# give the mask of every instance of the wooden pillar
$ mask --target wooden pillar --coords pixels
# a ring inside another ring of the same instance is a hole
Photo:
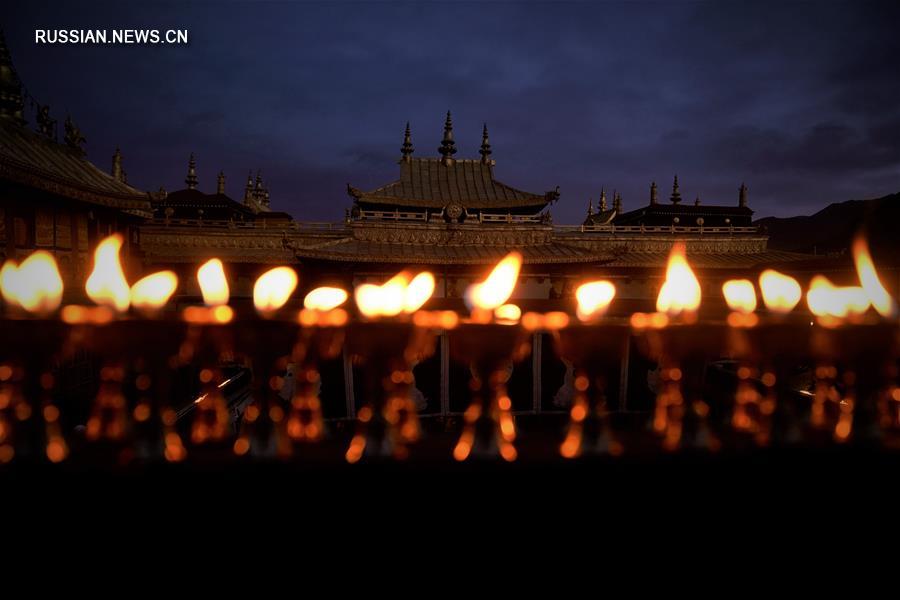
[[[537,413],[541,412],[542,380],[541,376],[542,354],[542,335],[539,333],[534,333],[532,341],[532,360],[533,382],[532,396],[533,412]]]
[[[356,409],[355,404],[352,359],[345,344],[342,351],[344,376],[345,382],[345,391],[346,413],[347,417],[352,419],[356,417]]]

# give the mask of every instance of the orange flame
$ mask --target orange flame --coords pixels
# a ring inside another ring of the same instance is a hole
[[[281,266],[272,269],[261,275],[255,283],[253,292],[254,304],[258,312],[265,314],[276,311],[285,305],[298,285],[298,276],[291,267]]]
[[[748,314],[754,312],[757,306],[757,298],[753,282],[745,279],[727,281],[723,284],[722,289],[727,305],[732,311],[744,314]]]
[[[864,313],[870,305],[869,299],[864,289],[858,286],[841,287],[833,285],[827,278],[821,275],[816,275],[812,280],[806,296],[808,306],[813,314],[820,317],[844,318],[851,315],[858,315]]]
[[[421,272],[410,282],[405,291],[403,311],[407,313],[412,313],[416,311],[430,299],[434,292],[436,284],[434,276],[429,272]]]
[[[304,299],[304,307],[310,310],[329,311],[341,306],[348,298],[348,294],[344,289],[333,287],[319,287],[309,292]]]
[[[146,311],[154,311],[163,307],[178,287],[178,279],[175,273],[171,271],[162,271],[147,276],[141,279],[132,286],[130,293],[132,306],[138,309]]]
[[[802,296],[802,290],[800,284],[794,278],[771,269],[762,272],[759,277],[759,284],[763,301],[768,310],[776,313],[785,314],[793,310],[800,301]]]
[[[198,269],[197,276],[204,302],[208,306],[218,306],[227,304],[229,300],[229,286],[224,271],[222,262],[218,259],[214,258],[206,262]]]
[[[494,315],[496,319],[504,321],[517,322],[521,318],[522,314],[520,307],[515,304],[505,304],[494,309]]]
[[[466,291],[465,298],[470,307],[485,310],[493,310],[506,303],[514,290],[522,264],[522,255],[518,252],[511,252],[498,263],[483,282],[471,285]]]
[[[119,253],[124,241],[119,233],[108,237],[99,243],[94,254],[94,268],[86,282],[85,288],[89,298],[99,305],[108,306],[120,312],[127,310],[130,303],[130,290],[121,265]]]
[[[862,287],[870,303],[881,316],[888,318],[896,316],[897,312],[897,304],[884,287],[877,273],[867,244],[864,238],[858,237],[854,242],[852,249],[856,268]]]
[[[410,279],[410,274],[404,271],[395,276],[382,285],[368,284],[362,284],[355,289],[355,299],[361,313],[368,318],[383,317],[392,317],[404,313],[409,314],[414,312],[424,304],[432,296],[435,286],[434,276],[428,272],[419,273],[415,278]]]
[[[575,294],[578,303],[576,313],[580,320],[585,321],[597,316],[602,316],[608,308],[616,294],[616,288],[612,282],[604,280],[586,283],[578,287]]]
[[[683,312],[692,313],[698,309],[701,301],[701,288],[698,280],[691,269],[686,259],[686,249],[683,242],[676,242],[673,246],[669,256],[665,280],[660,290],[657,301],[657,311],[671,315],[677,315]]]
[[[13,261],[6,261],[0,271],[0,292],[7,302],[20,306],[29,312],[41,314],[52,312],[58,308],[61,302],[63,290],[63,282],[58,270],[54,257],[46,251],[40,250],[31,254],[17,267]]]

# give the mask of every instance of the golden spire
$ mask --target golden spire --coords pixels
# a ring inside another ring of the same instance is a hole
[[[438,150],[442,157],[442,162],[446,165],[451,165],[455,162],[452,157],[457,151],[453,137],[453,129],[450,111],[448,109],[444,127],[444,133],[441,145]]]
[[[401,160],[407,162],[411,160],[414,149],[413,145],[411,141],[411,134],[410,125],[407,121],[405,131],[403,144],[401,148]]]
[[[492,164],[492,160],[489,158],[492,153],[491,146],[489,142],[488,131],[486,123],[484,123],[483,130],[483,137],[481,146],[479,152],[482,157],[481,162],[484,164]]]
[[[681,197],[679,189],[678,177],[675,175],[674,179],[672,195],[671,195],[670,199],[673,204],[677,204],[681,202]]]
[[[185,181],[187,185],[188,189],[197,189],[198,179],[196,173],[196,167],[195,158],[192,152],[189,159],[188,172]]]

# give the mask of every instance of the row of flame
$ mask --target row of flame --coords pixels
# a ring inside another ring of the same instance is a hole
[[[119,256],[124,239],[116,233],[102,241],[95,249],[93,270],[84,284],[87,295],[102,310],[94,320],[108,320],[132,307],[142,314],[151,314],[163,308],[178,287],[178,278],[172,270],[153,273],[129,286]],[[895,317],[898,306],[882,284],[863,238],[854,242],[853,253],[860,286],[836,286],[821,274],[813,278],[805,297],[811,313],[825,320],[853,319],[873,308],[883,317]],[[18,264],[9,259],[0,270],[0,291],[7,303],[39,316],[55,312],[61,305],[64,285],[53,255],[40,249]],[[357,286],[353,294],[360,313],[367,318],[391,317],[414,313],[430,299],[435,289],[435,277],[427,270],[414,275],[403,271],[380,286],[368,283]],[[701,301],[701,285],[687,261],[684,243],[676,243],[671,250],[664,280],[657,297],[656,315],[634,314],[631,322],[637,326],[662,326],[673,316],[695,316]],[[522,255],[513,251],[497,264],[484,281],[469,286],[464,297],[474,319],[482,321],[518,322],[523,316],[518,306],[507,303],[514,290],[522,263]],[[228,281],[221,260],[212,258],[198,269],[197,278],[206,308],[194,307],[185,311],[186,320],[226,323],[233,319]],[[287,304],[298,284],[298,275],[291,267],[279,266],[264,273],[254,283],[253,302],[260,315],[270,316]],[[787,314],[797,306],[803,295],[798,280],[771,269],[761,272],[759,286],[765,307],[773,313]],[[757,299],[755,284],[746,278],[726,281],[721,288],[728,307],[732,310],[731,325],[754,324]],[[585,322],[604,314],[617,293],[612,282],[602,280],[585,283],[576,289],[577,317]],[[348,291],[335,287],[318,287],[307,294],[303,302],[307,314],[333,311],[348,301]],[[86,307],[66,306],[61,314],[64,320],[83,320]],[[543,326],[564,325],[569,320],[559,313],[556,318],[544,319]],[[530,313],[525,320],[533,323],[541,318]],[[444,315],[443,324],[456,320]]]

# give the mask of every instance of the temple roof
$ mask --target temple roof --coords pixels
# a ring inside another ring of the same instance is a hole
[[[639,221],[644,217],[653,216],[661,216],[672,217],[676,216],[697,217],[726,217],[730,216],[746,218],[750,218],[754,212],[748,207],[732,206],[669,204],[651,204],[641,208],[623,213],[614,218],[616,223],[624,225]]]
[[[591,250],[560,242],[553,242],[523,246],[483,245],[447,245],[391,243],[346,238],[311,246],[294,248],[297,258],[316,259],[345,262],[368,263],[439,264],[494,264],[514,249],[520,251],[526,264],[581,263],[595,261],[598,257]]]
[[[506,210],[518,207],[533,207],[536,212],[558,198],[558,191],[536,194],[515,189],[494,179],[493,166],[478,160],[455,160],[449,165],[436,158],[413,158],[401,162],[400,180],[367,192],[349,186],[348,193],[359,201],[372,204],[424,208],[439,210],[451,203],[456,203],[469,210]]]
[[[138,190],[102,171],[84,157],[82,152],[32,131],[12,120],[2,119],[0,123],[0,178],[70,199],[116,208],[140,216],[150,216],[150,199],[147,193]]]

